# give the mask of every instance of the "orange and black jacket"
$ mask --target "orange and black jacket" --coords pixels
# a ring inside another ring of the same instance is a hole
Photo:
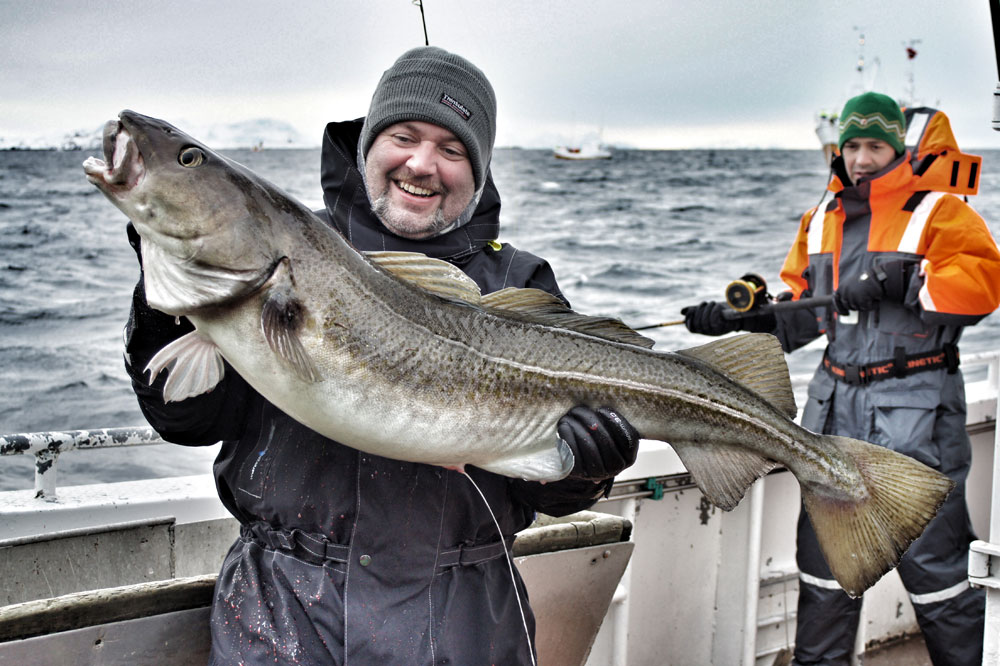
[[[840,318],[831,307],[800,311],[787,310],[778,317],[778,335],[788,352],[825,333],[829,342],[828,353],[842,363],[867,363],[892,357],[895,349],[903,345],[908,353],[921,352],[956,343],[962,327],[974,324],[1000,306],[1000,252],[984,220],[963,200],[965,196],[977,193],[981,158],[960,152],[945,114],[932,108],[908,109],[907,152],[870,179],[851,186],[841,156],[834,161],[832,177],[823,201],[805,214],[780,274],[795,299],[805,296],[830,296],[841,281],[855,278],[864,272],[871,274],[876,264],[900,259],[914,263],[905,303],[881,302],[876,310]]]

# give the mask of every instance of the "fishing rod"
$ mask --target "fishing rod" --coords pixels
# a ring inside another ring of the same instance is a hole
[[[412,4],[416,6],[420,9],[422,23],[425,40],[425,46],[429,46],[429,41],[428,37],[424,12],[423,4],[422,0],[412,0]]]
[[[767,292],[766,283],[762,277],[753,273],[749,273],[727,285],[725,293],[726,302],[730,309],[724,310],[722,314],[725,319],[733,320],[775,311],[801,309],[829,305],[832,301],[832,296],[801,298],[797,300],[775,301]],[[686,320],[680,319],[639,327],[633,327],[634,331],[684,324]]]

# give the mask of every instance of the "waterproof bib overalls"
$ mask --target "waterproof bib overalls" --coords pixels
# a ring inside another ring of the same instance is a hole
[[[836,160],[827,198],[805,215],[781,273],[794,298],[830,296],[841,282],[876,273],[881,263],[902,259],[912,264],[904,303],[880,301],[873,310],[841,316],[830,307],[778,313],[777,335],[788,352],[825,333],[828,343],[824,358],[810,384],[801,425],[814,431],[866,440],[909,455],[948,475],[958,484],[921,537],[908,550],[898,566],[934,664],[981,664],[985,595],[967,584],[968,543],[974,539],[965,498],[965,483],[971,460],[964,390],[957,349],[962,327],[977,323],[1000,304],[1000,251],[981,217],[960,198],[977,190],[980,158],[959,152],[945,114],[932,109],[908,109],[907,152],[874,176],[851,187],[841,157]],[[799,520],[797,561],[800,573],[795,659],[800,664],[849,664],[853,652],[862,599],[850,599],[836,583],[820,551],[809,519],[803,511]]]

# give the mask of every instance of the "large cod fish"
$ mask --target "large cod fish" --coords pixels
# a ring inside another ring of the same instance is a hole
[[[676,353],[652,351],[651,342],[617,321],[577,315],[552,296],[535,290],[509,289],[483,296],[469,278],[450,264],[411,253],[357,253],[342,236],[281,190],[164,122],[125,110],[105,127],[103,160],[91,156],[83,165],[88,179],[130,218],[141,237],[146,296],[151,306],[169,314],[188,317],[197,329],[161,350],[149,364],[153,377],[166,368],[165,400],[180,400],[211,390],[221,379],[226,362],[268,400],[318,433],[371,454],[456,468],[469,464],[500,474],[539,481],[562,479],[573,467],[573,453],[556,437],[556,421],[577,403],[618,409],[646,438],[670,442],[708,500],[725,511],[734,508],[752,483],[780,463],[794,474],[833,575],[847,592],[856,597],[888,571],[931,519],[953,485],[948,478],[910,458],[862,441],[815,434],[793,423],[796,409],[784,356],[774,336],[757,334],[729,337]]]

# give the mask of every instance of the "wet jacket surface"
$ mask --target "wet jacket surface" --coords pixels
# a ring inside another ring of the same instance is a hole
[[[824,334],[827,339],[826,357],[841,367],[862,366],[957,345],[964,326],[975,324],[1000,305],[1000,251],[981,217],[963,201],[951,169],[929,168],[927,158],[909,151],[873,177],[851,186],[841,158],[836,159],[828,197],[816,208],[807,212],[781,272],[794,297],[830,296],[840,283],[874,272],[884,262],[903,259],[914,264],[902,303],[882,300],[870,311],[839,316],[832,307],[777,312],[777,335],[788,352]],[[935,664],[979,663],[982,648],[983,592],[970,589],[967,580],[968,543],[974,538],[965,500],[964,483],[971,463],[963,379],[960,370],[942,367],[855,385],[835,377],[820,364],[810,384],[801,424],[811,430],[865,440],[899,451],[949,475],[958,485],[920,539],[905,553],[898,570],[910,597]],[[851,600],[836,585],[820,552],[805,512],[800,517],[797,560],[801,574],[795,663],[848,663],[853,650],[861,600]]]
[[[168,441],[195,446],[223,442],[214,469],[220,499],[241,524],[241,535],[226,556],[217,584],[212,614],[212,661],[218,664],[530,664],[524,621],[533,637],[535,622],[528,606],[522,619],[504,552],[516,532],[531,524],[536,510],[557,516],[590,507],[602,490],[600,484],[575,479],[543,484],[515,480],[467,467],[500,522],[502,541],[488,510],[469,479],[454,471],[366,454],[316,434],[269,403],[228,367],[224,381],[208,394],[164,405],[161,392],[163,377],[149,387],[141,369],[163,344],[191,330],[189,323],[149,309],[139,282],[126,335],[126,360],[141,407],[151,425]],[[361,121],[329,124],[324,138],[322,179],[326,210],[319,214],[361,250],[414,250],[453,262],[477,282],[484,293],[510,286],[540,288],[562,297],[546,261],[497,242],[500,200],[490,180],[474,217],[467,225],[429,241],[414,242],[391,235],[371,213],[354,157]],[[515,583],[526,605],[528,596],[518,575]]]

